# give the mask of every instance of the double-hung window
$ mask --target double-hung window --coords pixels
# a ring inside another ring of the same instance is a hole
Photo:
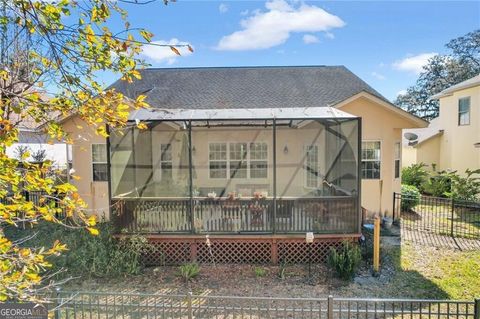
[[[380,141],[370,141],[366,142],[362,142],[362,179],[380,179],[381,159],[381,145]]]
[[[309,188],[317,188],[319,184],[319,177],[318,168],[319,164],[318,147],[317,145],[308,145],[304,147],[305,155],[305,161],[304,165],[305,173],[305,186]]]
[[[247,178],[247,143],[230,143],[229,145],[230,151],[229,163],[230,177],[233,178]]]
[[[162,180],[171,180],[172,178],[172,165],[173,167],[172,159],[172,155],[171,144],[161,144],[161,155],[160,160],[161,172],[161,176]]]
[[[469,125],[470,123],[470,97],[463,97],[465,98],[460,98],[458,101],[458,125]]]
[[[267,143],[257,142],[248,143],[240,142],[234,143],[209,143],[209,178],[266,178],[268,174],[268,156]]]
[[[400,177],[400,173],[401,155],[401,144],[400,142],[396,142],[394,146],[394,178],[398,178]]]
[[[268,166],[268,160],[267,143],[256,142],[254,143],[250,143],[250,178],[267,178]]]
[[[108,179],[107,151],[106,144],[92,144],[92,175],[93,181],[107,181]]]
[[[209,172],[210,178],[227,178],[227,143],[210,143],[209,146]]]

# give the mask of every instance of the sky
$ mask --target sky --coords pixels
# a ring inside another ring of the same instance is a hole
[[[153,46],[145,47],[142,54],[151,67],[263,66],[320,65],[344,65],[386,97],[393,100],[410,85],[414,84],[422,67],[432,55],[449,53],[445,46],[449,40],[480,28],[480,2],[444,1],[292,1],[280,0],[258,1],[194,1],[178,0],[166,6],[160,1],[142,5],[123,5],[129,11],[129,20],[133,27],[144,27],[154,34],[153,41],[162,44],[190,44],[194,49],[193,53],[180,47],[181,56],[176,56],[170,49]],[[113,82],[114,78],[106,77],[104,82]]]

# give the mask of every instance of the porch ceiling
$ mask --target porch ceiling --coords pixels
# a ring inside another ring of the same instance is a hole
[[[352,119],[358,117],[332,107],[311,107],[309,108],[249,108],[227,109],[178,109],[174,110],[150,109],[142,109],[132,112],[129,119],[134,120],[148,121],[148,120],[171,121],[200,120],[200,121],[213,120],[266,120],[281,119],[285,120],[300,119]]]

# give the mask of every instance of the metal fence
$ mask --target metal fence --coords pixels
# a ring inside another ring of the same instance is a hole
[[[148,318],[208,319],[247,319],[274,318],[363,319],[395,318],[412,319],[442,319],[446,318],[469,319],[480,319],[480,299],[473,301],[430,300],[336,298],[332,297],[324,298],[286,298],[213,296],[188,294],[182,295],[170,295],[98,292],[60,292],[56,300],[58,304],[54,313],[56,319],[65,318],[116,318],[139,319]]]
[[[429,232],[440,235],[445,235],[456,238],[476,239],[480,239],[480,202],[456,200],[448,198],[444,198],[427,196],[421,196],[418,200],[398,193],[394,193],[394,215],[397,220],[400,216],[402,227],[408,230]]]

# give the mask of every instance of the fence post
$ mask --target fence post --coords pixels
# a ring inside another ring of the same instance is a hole
[[[56,319],[60,319],[61,315],[60,304],[59,300],[60,296],[60,287],[56,287],[55,290],[54,310],[54,318]]]
[[[193,319],[193,315],[192,302],[192,292],[188,292],[187,295],[187,299],[188,315],[188,319]]]
[[[333,309],[333,296],[329,295],[328,297],[327,304],[327,319],[332,319],[334,318]]]
[[[476,298],[478,299],[475,299],[474,312],[474,319],[480,319],[480,298]]]
[[[454,210],[455,206],[454,202],[454,198],[452,198],[451,205],[451,227],[450,232],[452,239],[454,236]]]
[[[397,193],[393,192],[393,205],[392,203],[393,207],[392,213],[393,215],[393,222],[397,221],[396,220],[396,194]]]
[[[380,266],[380,218],[376,216],[374,223],[374,229],[373,256],[373,265],[374,275],[378,275],[379,274]]]

